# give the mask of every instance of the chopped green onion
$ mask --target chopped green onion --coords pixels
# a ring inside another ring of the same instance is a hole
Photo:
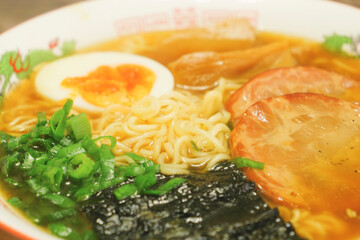
[[[92,183],[94,184],[84,186],[80,188],[74,193],[73,197],[74,197],[76,201],[82,201],[86,200],[95,193],[102,190],[113,186],[125,180],[125,177],[123,176],[119,176],[107,181],[98,182]]]
[[[60,167],[48,165],[38,164],[29,172],[28,171],[28,175],[34,177],[34,178],[28,180],[29,185],[34,184],[32,185],[36,188],[32,188],[35,190],[39,187],[35,183],[44,187],[50,188],[51,190],[56,192],[60,190],[60,186],[63,180],[63,174],[64,176],[63,169]]]
[[[9,140],[14,138],[14,137],[2,131],[0,131],[0,139],[1,147],[6,151],[10,151],[8,147],[8,142]]]
[[[12,186],[12,187],[19,188],[23,186],[21,183],[16,180],[12,178],[9,177],[5,179],[5,182]]]
[[[49,150],[50,155],[56,155],[63,147],[59,144],[54,146]]]
[[[17,137],[20,143],[20,144],[24,144],[25,143],[29,140],[31,140],[32,137],[30,133],[29,133],[22,135],[18,137]]]
[[[99,137],[95,139],[94,138],[94,142],[96,142],[102,139],[106,139],[110,140],[110,149],[114,149],[114,148],[116,145],[116,141],[115,137],[111,136],[103,136]]]
[[[43,126],[45,126],[47,123],[48,122],[46,117],[46,113],[44,112],[40,112],[36,115],[38,116],[38,121],[37,125],[38,127]]]
[[[35,160],[35,159],[28,151],[27,153],[26,151],[25,156],[22,166],[23,169],[31,169],[33,167]]]
[[[65,137],[61,139],[59,143],[61,143],[59,144],[66,147],[71,145],[75,143],[68,137]]]
[[[238,168],[247,167],[259,169],[264,169],[264,163],[255,161],[247,158],[241,157],[237,157],[231,160]]]
[[[91,173],[93,169],[95,164],[94,163],[86,154],[82,153],[81,153],[77,155],[69,162],[69,174],[72,178],[76,179],[80,179],[88,177]]]
[[[141,175],[135,177],[134,182],[137,188],[140,192],[149,188],[155,184],[156,184],[157,181],[155,177],[155,173],[154,172],[151,172]]]
[[[117,166],[117,168],[116,168],[119,173],[123,173],[125,175],[127,167],[129,166],[126,165],[119,165],[121,166]]]
[[[66,175],[68,168],[68,163],[67,165],[68,160],[69,159],[65,157],[59,158],[54,158],[56,157],[52,158],[47,162],[47,166],[57,167],[61,169],[63,173],[64,174]]]
[[[1,143],[5,143],[7,144],[9,139],[15,138],[14,137],[2,131],[0,131],[0,135]]]
[[[62,209],[58,211],[52,212],[49,214],[48,215],[48,219],[53,222],[67,217],[73,216],[77,214],[77,211],[73,208],[69,208],[67,209]]]
[[[192,147],[197,151],[201,151],[200,150],[197,146],[194,141],[191,140],[190,142]]]
[[[136,163],[140,164],[145,161],[148,161],[148,159],[142,156],[138,155],[134,153],[129,152],[124,154],[124,155],[128,156],[133,159]]]
[[[160,172],[160,166],[159,164],[155,164],[150,166],[145,167],[145,173],[151,172],[158,173]]]
[[[132,195],[136,194],[138,189],[137,188],[134,184],[125,184],[115,190],[114,189],[114,193],[115,197],[119,200],[121,200]]]
[[[56,140],[60,140],[64,137],[66,125],[66,116],[63,109],[61,109],[59,110],[53,114],[50,120],[50,124],[51,132],[53,136]]]
[[[82,240],[96,240],[97,238],[97,236],[94,231],[88,230],[86,231],[85,231],[82,237]]]
[[[92,140],[90,136],[86,136],[82,139],[82,143],[81,141],[83,147],[95,161],[99,161],[100,159],[100,150],[98,146],[96,144],[94,140]]]
[[[9,173],[11,168],[12,168],[17,164],[20,162],[18,158],[17,157],[18,154],[14,154],[12,155],[7,157],[6,163],[4,167],[4,172],[6,177],[9,177]]]
[[[66,238],[70,236],[70,234],[74,231],[71,228],[66,226],[66,225],[58,223],[50,223],[48,227],[51,232],[57,236],[62,238]]]
[[[28,175],[33,177],[35,176],[39,176],[40,178],[45,170],[46,170],[47,166],[44,164],[37,164],[29,173],[28,171]]]
[[[74,102],[70,99],[68,99],[64,105],[63,107],[64,108],[59,110],[53,114],[50,120],[50,124],[51,132],[53,136],[57,141],[61,140],[64,136],[65,134],[66,124],[66,120],[67,116],[69,113],[73,103]]]
[[[74,136],[76,141],[80,141],[82,139],[86,136],[92,137],[91,128],[91,126],[88,118],[86,114],[84,113],[79,114],[79,115],[71,117],[67,122],[69,128]]]
[[[13,206],[18,208],[23,209],[27,207],[27,205],[21,201],[18,197],[14,197],[10,199],[7,202]]]
[[[43,222],[43,218],[39,212],[32,208],[27,208],[25,212],[26,212],[27,216],[29,217],[31,221],[37,224],[39,224]]]
[[[41,147],[45,149],[51,149],[51,147],[48,141],[47,141],[42,138],[32,138],[29,140],[27,140],[26,145],[27,146],[34,148],[34,147],[37,148]]]
[[[60,190],[60,186],[63,180],[63,172],[61,168],[60,167],[48,166],[47,166],[45,171],[43,173],[43,178],[48,184],[48,188],[49,186],[51,190],[56,192]]]
[[[132,164],[127,167],[126,167],[125,171],[125,175],[128,177],[132,177],[144,174],[145,172],[145,168],[143,166],[135,165],[137,164]]]
[[[51,130],[51,128],[49,127],[41,127],[41,126],[37,128],[37,133],[40,135],[46,135],[50,134]]]
[[[46,194],[48,195],[44,195],[43,198],[48,200],[55,205],[59,206],[63,208],[72,208],[76,206],[76,203],[72,200],[64,196],[56,194]]]
[[[169,181],[155,189],[145,190],[144,193],[146,194],[157,195],[161,195],[166,193],[170,191],[178,186],[183,183],[187,181],[186,179],[180,178],[172,178],[174,179],[170,179]]]
[[[110,179],[114,178],[115,168],[115,158],[111,151],[109,146],[104,144],[102,144],[100,148],[100,159],[101,177],[101,181]]]
[[[32,129],[28,134],[30,135],[28,135],[30,139],[35,138],[39,138],[40,136],[40,135],[37,130],[38,129]]]
[[[38,165],[45,164],[45,163],[49,158],[48,154],[44,153],[42,154],[38,157],[35,159],[35,165]]]
[[[76,201],[81,202],[79,201],[84,201],[88,199],[90,197],[95,193],[102,190],[101,185],[97,182],[94,183],[94,184],[81,187],[82,188],[77,189],[73,196],[74,197]]]
[[[37,181],[38,180],[31,178],[33,179],[26,180],[26,181],[33,191],[37,196],[42,196],[47,194],[51,191],[50,190],[48,187],[44,186]]]
[[[67,147],[64,147],[58,151],[58,152],[55,156],[55,157],[60,158],[65,157],[69,158],[73,157],[78,154],[86,152],[85,151],[85,149],[83,148],[81,143],[76,143]]]
[[[124,154],[124,155],[128,156],[134,160],[137,164],[140,164],[146,168],[147,167],[151,167],[149,166],[155,165],[154,162],[146,158],[141,156],[134,153],[129,152]]]
[[[13,138],[9,140],[7,145],[9,149],[9,150],[13,151],[14,150],[20,146],[20,139],[18,138]]]
[[[63,109],[66,116],[68,116],[68,113],[69,115],[71,109],[73,105],[73,100],[71,99],[67,99],[65,103],[64,104]]]

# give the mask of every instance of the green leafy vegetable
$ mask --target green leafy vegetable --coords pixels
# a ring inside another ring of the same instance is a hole
[[[348,56],[356,57],[360,57],[360,47],[357,46],[359,43],[354,42],[353,38],[347,36],[335,34],[332,34],[334,35],[324,37],[326,38],[322,45],[325,49],[331,52],[341,54]]]
[[[344,36],[336,34],[333,34],[333,35],[325,37],[325,42],[324,40],[323,47],[324,47],[328,50],[334,52],[341,52],[342,50],[342,46],[345,44],[353,44],[353,39],[347,36]]]

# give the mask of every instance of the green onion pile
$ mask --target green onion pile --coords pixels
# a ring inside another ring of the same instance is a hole
[[[72,100],[67,100],[63,107],[52,115],[51,119],[47,121],[45,113],[38,113],[38,123],[29,133],[16,137],[0,132],[2,151],[0,162],[0,177],[5,183],[9,193],[12,197],[7,201],[12,205],[20,209],[34,222],[43,226],[47,226],[53,234],[66,239],[96,239],[96,234],[90,230],[86,220],[79,210],[78,202],[85,201],[95,193],[118,184],[129,178],[135,178],[131,183],[125,184],[114,190],[114,194],[117,199],[121,200],[132,195],[148,194],[161,195],[178,186],[187,180],[180,178],[173,178],[161,186],[153,187],[157,183],[156,174],[160,172],[160,166],[149,160],[133,153],[125,153],[135,161],[129,165],[115,166],[115,158],[112,151],[116,144],[116,139],[111,136],[104,136],[92,140],[91,125],[85,113],[68,116],[72,106]],[[108,139],[110,144],[102,144],[99,148],[97,142],[101,139]]]

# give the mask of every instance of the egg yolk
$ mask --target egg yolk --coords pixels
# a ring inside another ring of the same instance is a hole
[[[123,64],[115,67],[103,66],[98,67],[97,69],[91,72],[87,76],[77,77],[70,77],[63,80],[61,84],[62,86],[73,90],[72,96],[81,95],[84,100],[94,105],[101,107],[106,107],[113,104],[120,104],[128,106],[144,97],[144,96],[149,95],[154,84],[156,77],[153,71],[143,66],[132,64]]]

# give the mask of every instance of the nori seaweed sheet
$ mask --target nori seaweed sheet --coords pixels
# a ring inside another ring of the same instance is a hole
[[[254,183],[247,180],[241,170],[237,169],[235,165],[229,162],[218,163],[211,171],[206,174],[194,173],[184,176],[188,181],[170,192],[161,196],[147,195],[138,195],[119,201],[113,196],[113,190],[122,185],[134,181],[130,179],[114,187],[101,191],[82,204],[82,210],[90,221],[99,238],[108,240],[127,239],[184,239],[188,240],[223,239],[253,240],[299,239],[290,223],[285,223],[279,216],[277,208],[271,209],[261,198],[256,191]],[[168,176],[157,174],[158,185],[162,184],[175,176]]]

